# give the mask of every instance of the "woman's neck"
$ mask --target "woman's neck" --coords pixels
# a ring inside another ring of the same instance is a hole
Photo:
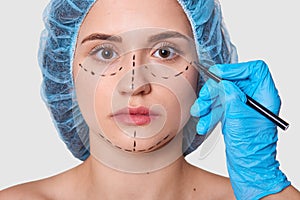
[[[159,169],[164,168],[175,162],[178,158],[182,157],[182,145],[183,137],[182,133],[179,133],[170,141],[167,144],[160,148],[151,152],[143,153],[138,153],[128,152],[121,149],[117,148],[105,139],[100,136],[96,133],[90,132],[90,152],[93,157],[101,163],[113,169],[120,171],[131,173],[146,173],[159,170]]]
[[[186,162],[183,157],[181,157],[169,166],[156,171],[145,173],[128,173],[115,170],[104,165],[97,160],[91,155],[85,162],[84,164],[88,169],[89,174],[86,180],[87,181],[86,186],[88,186],[88,190],[90,195],[89,199],[98,199],[95,197],[103,197],[100,199],[131,199],[129,200],[138,199],[148,200],[159,199],[178,199],[179,196],[184,196],[183,191],[184,182],[186,175],[185,166],[186,168]]]
[[[88,172],[88,176],[84,180],[86,186],[92,196],[88,199],[92,199],[96,197],[102,197],[102,199],[178,199],[178,195],[182,195],[184,182],[186,174],[187,163],[182,155],[182,135],[180,134],[176,137],[166,146],[152,153],[136,154],[123,153],[113,148],[103,140],[99,139],[98,135],[90,134],[90,143],[91,155],[83,164],[81,168],[86,168],[81,171]]]

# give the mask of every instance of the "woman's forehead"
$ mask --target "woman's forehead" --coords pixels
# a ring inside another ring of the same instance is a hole
[[[192,37],[192,32],[190,24],[183,10],[176,0],[166,0],[162,1],[158,0],[148,0],[144,1],[136,0],[124,0],[120,1],[108,0],[95,1],[97,2],[91,8],[81,26],[79,37],[85,37],[88,35],[98,32],[114,35],[137,29],[152,28],[157,28],[174,30],[190,37]]]

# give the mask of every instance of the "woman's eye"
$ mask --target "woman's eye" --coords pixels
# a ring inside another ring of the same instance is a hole
[[[173,48],[169,47],[164,47],[157,49],[153,54],[153,56],[161,59],[171,59],[177,56],[177,54]]]
[[[118,56],[117,52],[112,49],[113,48],[107,47],[102,47],[98,49],[93,53],[92,53],[98,60],[102,61],[109,62],[117,58]]]

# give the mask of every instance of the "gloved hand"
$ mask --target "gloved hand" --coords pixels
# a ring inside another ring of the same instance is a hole
[[[205,134],[211,130],[220,120],[222,124],[222,130],[226,147],[227,167],[234,192],[237,199],[246,200],[258,199],[268,195],[279,192],[290,184],[286,177],[279,168],[279,163],[276,159],[277,128],[275,124],[260,114],[252,108],[245,104],[246,100],[246,94],[259,102],[274,113],[278,114],[281,102],[279,95],[267,66],[263,61],[251,61],[251,62],[232,64],[220,64],[212,66],[209,70],[220,77],[225,80],[218,83],[210,79],[206,82],[201,90],[197,99],[191,109],[191,114],[196,117],[200,117],[197,127],[198,134]]]

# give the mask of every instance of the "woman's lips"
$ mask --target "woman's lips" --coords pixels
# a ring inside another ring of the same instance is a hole
[[[141,107],[131,108],[125,108],[118,111],[113,114],[112,117],[118,122],[127,125],[136,126],[140,126],[149,124],[151,121],[152,120],[158,117],[158,114],[150,111],[147,107],[139,106]]]

